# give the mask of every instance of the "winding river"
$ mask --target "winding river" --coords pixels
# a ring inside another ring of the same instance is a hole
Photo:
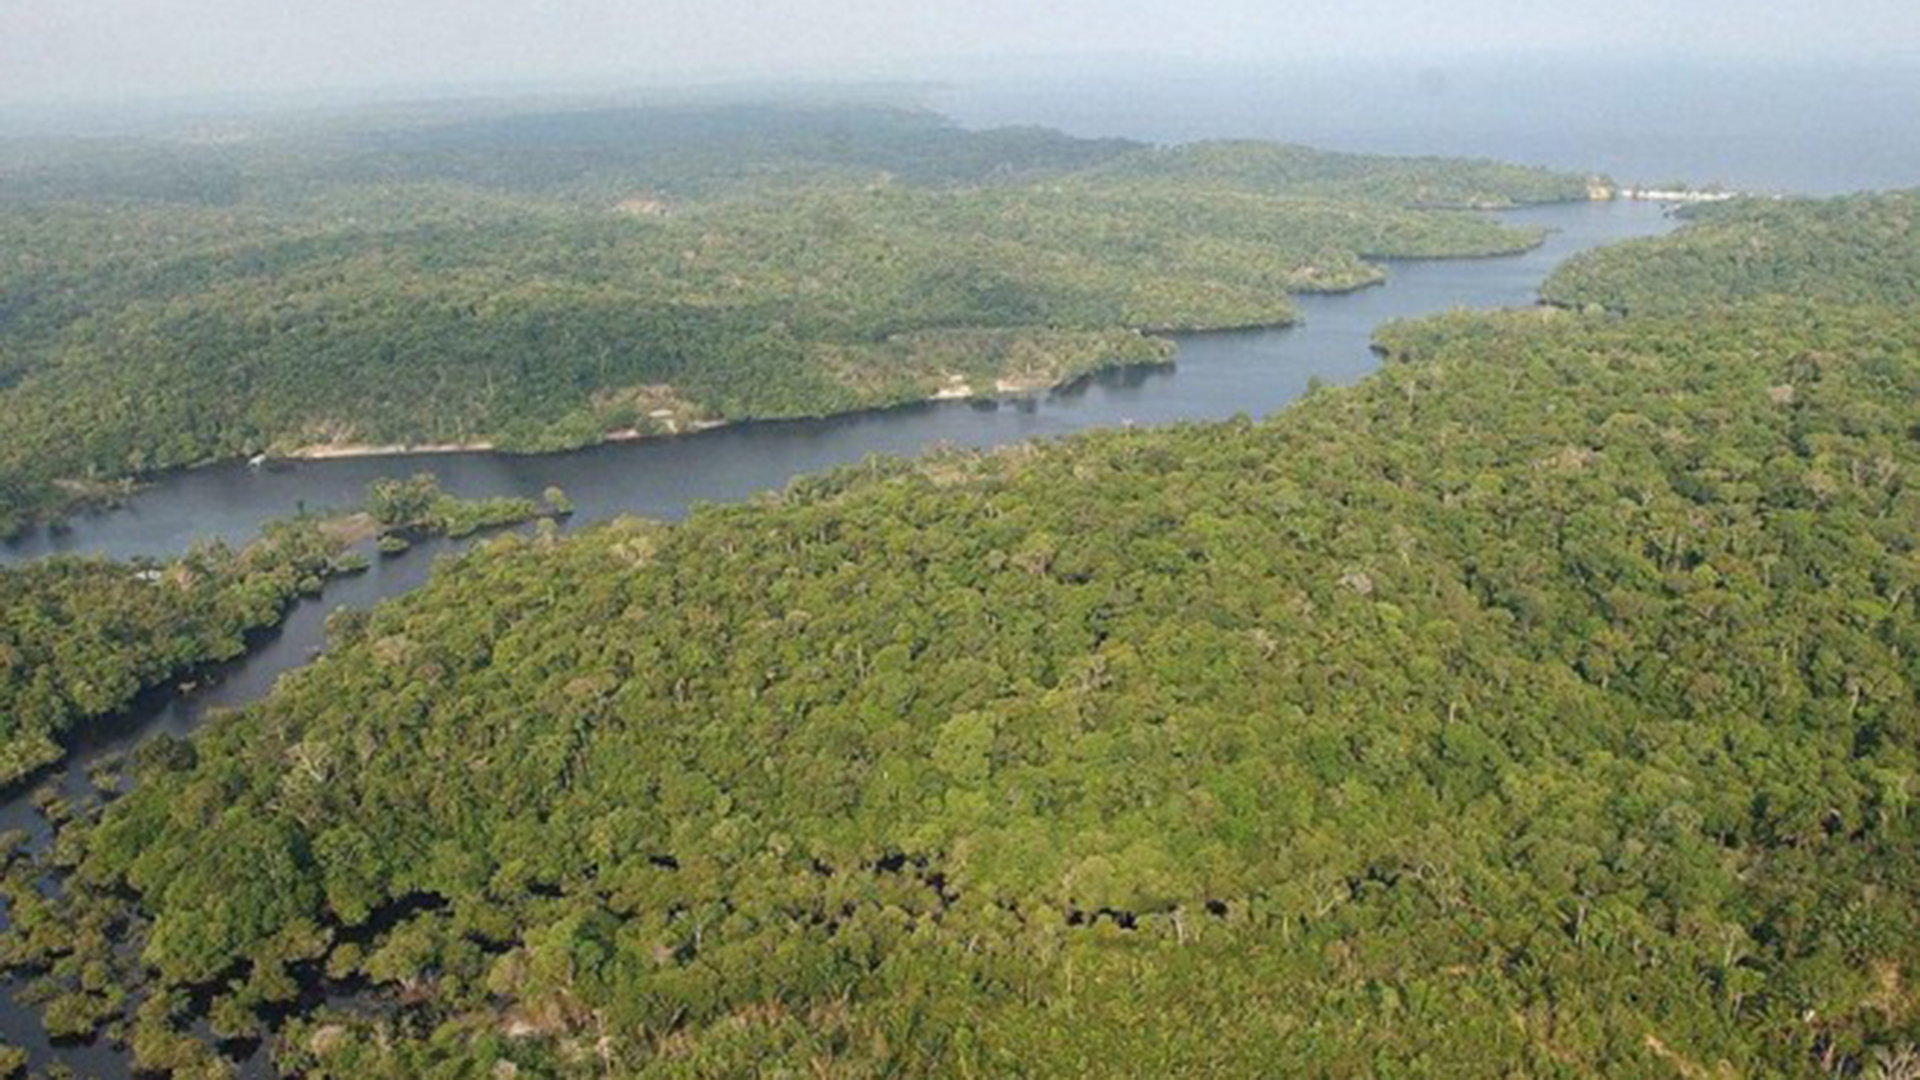
[[[880,454],[910,455],[934,446],[991,447],[1097,427],[1265,415],[1301,394],[1311,379],[1344,384],[1364,375],[1378,363],[1368,344],[1384,321],[1460,308],[1531,306],[1544,275],[1569,255],[1604,243],[1665,232],[1674,225],[1662,206],[1648,203],[1581,203],[1503,212],[1504,221],[1552,230],[1543,246],[1524,254],[1486,259],[1393,262],[1388,283],[1352,293],[1299,297],[1303,323],[1291,328],[1182,335],[1174,364],[1113,370],[1038,397],[1009,401],[946,401],[817,420],[742,424],[678,438],[605,446],[563,455],[523,457],[487,453],[299,462],[259,470],[233,463],[170,474],[113,510],[83,516],[61,531],[42,530],[0,547],[0,564],[67,552],[166,558],[207,537],[243,543],[267,520],[313,509],[355,505],[369,480],[431,469],[448,489],[463,496],[538,495],[547,485],[560,484],[576,504],[575,524],[629,514],[676,520],[698,502],[737,501],[806,473]],[[195,675],[193,690],[164,685],[143,696],[130,711],[74,736],[75,751],[52,783],[77,804],[90,798],[89,768],[160,732],[186,734],[213,710],[240,706],[264,696],[281,673],[311,661],[323,644],[325,614],[338,606],[363,607],[421,585],[435,556],[461,545],[437,539],[402,555],[378,559],[368,573],[331,582],[321,598],[299,602],[279,629],[260,635],[247,656]],[[33,1011],[11,1002],[0,1002],[0,1038],[27,1049],[37,1070],[58,1061],[89,1077],[130,1075],[127,1052],[105,1043],[51,1044]],[[24,790],[0,802],[0,829],[23,829],[40,845],[49,831]],[[248,1074],[268,1071],[258,1050],[245,1062]]]

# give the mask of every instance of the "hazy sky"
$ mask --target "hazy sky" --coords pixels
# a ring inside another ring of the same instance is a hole
[[[1240,61],[1297,57],[1528,51],[1675,52],[1748,57],[1910,56],[1920,63],[1920,0],[1169,0],[370,0],[0,0],[0,101],[31,102],[377,87],[623,80],[633,82],[802,76],[912,76],[921,65],[967,58],[1131,54]]]

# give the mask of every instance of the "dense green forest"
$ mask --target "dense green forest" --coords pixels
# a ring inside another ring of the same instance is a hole
[[[543,504],[524,499],[461,500],[441,490],[434,477],[424,474],[408,480],[382,480],[370,486],[365,512],[269,523],[260,539],[237,550],[220,542],[203,545],[177,560],[123,562],[95,557],[57,557],[0,569],[0,786],[9,785],[64,756],[58,737],[78,724],[124,710],[139,692],[200,666],[233,658],[245,651],[248,634],[278,624],[296,596],[318,592],[327,576],[365,567],[364,559],[348,548],[376,533],[465,535],[568,510],[565,494],[553,488]]]
[[[58,737],[71,726],[120,711],[142,690],[198,665],[241,655],[249,632],[276,624],[292,598],[317,589],[343,549],[339,532],[317,521],[296,521],[270,526],[261,540],[238,551],[215,543],[169,563],[125,563],[91,557],[58,557],[0,570],[0,784],[9,784],[62,757]]]
[[[1920,617],[1920,325],[1889,262],[1830,305],[1775,298],[1663,314],[1542,311],[1435,317],[1384,331],[1385,367],[1355,388],[1318,391],[1270,420],[1093,434],[1009,451],[873,463],[806,480],[750,506],[705,508],[678,526],[623,520],[572,537],[502,538],[441,569],[425,590],[335,624],[328,654],[260,704],[138,754],[131,790],[58,836],[66,889],[43,896],[23,860],[7,876],[6,962],[30,971],[55,1031],[115,1030],[149,1067],[220,1070],[194,1023],[228,1039],[272,1032],[278,1064],[310,1076],[831,1075],[1907,1075],[1920,1034],[1920,819]]]
[[[1585,197],[1581,179],[1480,161],[1356,157],[1253,142],[1162,149],[1035,130],[965,131],[927,113],[885,108],[661,107],[431,120],[187,142],[0,143],[0,446],[0,534],[127,478],[213,459],[334,444],[482,444],[533,452],[736,419],[824,414],[965,391],[985,394],[1054,384],[1103,365],[1163,358],[1167,346],[1140,331],[1282,323],[1294,318],[1288,292],[1354,288],[1382,278],[1368,258],[1495,254],[1527,248],[1539,235],[1452,208]]]
[[[1578,255],[1556,270],[1542,289],[1548,301],[1569,306],[1593,305],[1616,311],[1671,312],[1712,304],[1767,297],[1786,297],[1851,303],[1868,302],[1911,307],[1920,304],[1920,191],[1903,191],[1819,201],[1746,200],[1688,208],[1690,226],[1670,236],[1621,244]]]

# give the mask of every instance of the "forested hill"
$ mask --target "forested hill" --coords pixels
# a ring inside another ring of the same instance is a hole
[[[1114,156],[1092,171],[1106,177],[1229,186],[1257,192],[1287,191],[1333,197],[1365,197],[1407,205],[1464,208],[1500,208],[1522,204],[1586,199],[1586,184],[1575,177],[1492,161],[1466,161],[1428,157],[1394,157],[1326,152],[1295,145],[1249,140],[1203,142]]]
[[[1493,254],[1528,248],[1539,234],[1433,206],[1583,197],[1580,178],[1472,161],[1355,157],[1252,144],[1167,151],[1030,129],[970,132],[925,113],[875,108],[679,107],[480,117],[367,130],[349,127],[196,143],[14,144],[0,148],[0,251],[0,348],[0,535],[120,479],[214,459],[331,444],[479,444],[536,452],[729,420],[820,414],[959,393],[1046,387],[1106,364],[1162,359],[1167,347],[1137,331],[1282,323],[1294,317],[1289,292],[1353,288],[1382,278],[1371,257]]]
[[[1556,270],[1542,289],[1548,301],[1570,306],[1595,305],[1617,311],[1671,312],[1747,299],[1777,297],[1852,303],[1874,303],[1913,307],[1920,299],[1920,190],[1816,201],[1748,200],[1689,209],[1694,224],[1667,236],[1627,243],[1578,255]]]
[[[677,527],[624,521],[560,541],[504,540],[444,569],[425,590],[343,625],[324,659],[191,742],[147,750],[133,791],[60,836],[68,888],[45,900],[24,863],[10,877],[12,962],[47,967],[48,1015],[73,1032],[139,1003],[129,1037],[148,1066],[189,1066],[209,1053],[189,1033],[204,1011],[220,1035],[271,1031],[279,1064],[311,1076],[739,1074],[948,1075],[1896,1075],[1920,1038],[1920,825],[1912,806],[1919,766],[1920,319],[1903,307],[1767,302],[1662,316],[1554,311],[1452,316],[1395,328],[1382,342],[1395,360],[1355,388],[1317,392],[1271,420],[1087,435],[1051,445],[841,470],[750,506],[705,509]],[[388,1009],[315,1007],[314,990],[382,987]]]

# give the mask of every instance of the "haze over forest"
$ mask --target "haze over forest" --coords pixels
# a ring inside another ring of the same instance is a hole
[[[1768,61],[1911,61],[1920,42],[1920,7],[1902,0],[1619,2],[1480,0],[1435,4],[1412,0],[1316,0],[1284,4],[1231,0],[1176,4],[1144,0],[1076,0],[1038,5],[1014,0],[810,0],[770,4],[746,0],[672,0],[629,4],[612,0],[428,0],[382,5],[326,0],[297,4],[202,0],[131,4],[118,0],[70,0],[61,4],[0,4],[0,103],[129,102],[144,98],[457,86],[624,84],[699,80],[948,77],[1021,58],[1059,64],[1152,57],[1227,63],[1505,56],[1720,58]]]

